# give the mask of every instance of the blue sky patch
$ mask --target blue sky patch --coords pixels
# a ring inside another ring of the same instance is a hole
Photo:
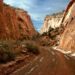
[[[38,29],[38,32],[43,24],[44,19],[46,15],[50,15],[50,14],[64,10],[67,5],[69,2],[69,0],[4,0],[4,2],[11,5],[12,6],[24,9],[24,10],[28,11],[28,12],[30,15],[32,19],[34,25],[37,31]]]

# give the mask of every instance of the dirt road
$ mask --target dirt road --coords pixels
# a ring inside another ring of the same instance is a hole
[[[54,49],[48,49],[50,48],[46,49],[48,48],[44,49],[46,48],[41,48],[41,53],[38,57],[37,56],[35,60],[30,63],[30,64],[26,66],[21,68],[21,69],[18,70],[11,74],[14,75],[75,75],[75,70],[74,72],[75,68],[75,60],[68,56],[58,51],[52,50]]]

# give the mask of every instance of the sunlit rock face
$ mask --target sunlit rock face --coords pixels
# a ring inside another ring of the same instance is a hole
[[[18,39],[20,37],[18,23],[16,13],[14,9],[14,8],[11,7],[5,4],[3,4],[3,13],[2,17],[4,14],[4,20],[5,18],[4,22],[6,25],[7,26],[3,28],[7,28],[8,32],[7,31],[3,31],[9,33],[4,37],[7,39]]]
[[[4,11],[3,7],[4,9],[3,4],[3,0],[0,0],[0,39],[3,38],[7,37],[5,36],[8,35],[8,31],[9,33],[7,26],[6,21],[5,23],[6,20],[4,15]]]
[[[36,32],[34,28],[30,17],[27,12],[20,9],[17,9],[3,3],[4,2],[0,0],[0,39],[19,39],[26,36],[32,36],[36,34]]]
[[[60,48],[67,51],[70,50],[75,52],[75,2],[71,2],[70,2],[69,5],[70,7],[66,7],[68,8],[68,11],[67,11],[64,19],[62,24],[65,26],[65,30],[63,34],[62,35],[61,39],[60,40],[59,48]],[[71,7],[70,5],[72,3]]]
[[[61,13],[58,13],[51,15],[46,16],[45,20],[44,21],[43,27],[42,27],[40,32],[41,34],[48,31],[49,29],[49,27],[55,28],[60,26],[61,21],[63,16],[63,12],[59,12]]]
[[[24,11],[20,9],[15,9],[17,17],[18,23],[19,28],[21,36],[31,36],[36,34],[35,27],[34,29],[33,24],[31,20],[30,16],[29,16],[27,11]]]

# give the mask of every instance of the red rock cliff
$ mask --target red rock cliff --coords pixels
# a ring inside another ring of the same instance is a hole
[[[75,0],[72,0],[69,4],[66,10],[63,18],[62,25],[66,26],[65,27],[64,34],[63,32],[62,36],[60,40],[60,43],[59,48],[63,48],[62,49],[67,51],[70,50],[75,52]]]
[[[27,12],[20,9],[16,9],[3,3],[3,1],[1,0],[0,3],[0,39],[17,39],[22,38],[26,36],[32,36],[36,34],[36,32],[34,28],[30,17],[27,13]]]
[[[18,24],[21,35],[25,36],[23,35],[31,36],[36,34],[36,32],[33,26],[33,24],[30,17],[27,13],[27,12],[20,9],[16,9],[17,18],[18,20]]]

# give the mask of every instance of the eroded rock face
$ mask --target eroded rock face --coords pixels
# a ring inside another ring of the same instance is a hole
[[[27,12],[20,9],[16,9],[15,11],[16,11],[18,23],[19,28],[21,36],[31,36],[36,34],[36,32],[33,26],[33,24],[30,17]]]
[[[27,12],[20,9],[16,9],[3,3],[3,1],[0,1],[0,39],[18,39],[22,38],[26,36],[32,36],[36,34],[36,32],[34,28],[30,17],[27,13]]]
[[[49,29],[49,27],[55,28],[60,26],[61,21],[63,16],[63,12],[59,12],[61,13],[57,13],[49,16],[45,16],[47,17],[45,18],[43,27],[42,27],[40,32],[41,34],[48,31]]]
[[[7,24],[5,22],[6,20],[4,15],[4,11],[3,7],[4,9],[3,5],[3,1],[1,0],[0,1],[0,39],[3,38],[5,38],[7,36],[8,38],[7,34],[8,36],[8,31]]]
[[[20,36],[18,24],[18,22],[15,10],[11,7],[7,5],[4,4],[3,7],[3,13],[5,20],[4,22],[6,23],[6,27],[8,30],[8,34],[6,36],[7,39],[18,39]],[[6,30],[5,32],[7,32]]]
[[[62,35],[61,40],[60,38],[60,43],[59,48],[60,48],[67,51],[70,50],[75,52],[75,1],[74,0],[70,2],[67,8],[67,12],[65,14],[67,15],[65,15],[62,23],[65,27],[65,30],[63,34]]]

